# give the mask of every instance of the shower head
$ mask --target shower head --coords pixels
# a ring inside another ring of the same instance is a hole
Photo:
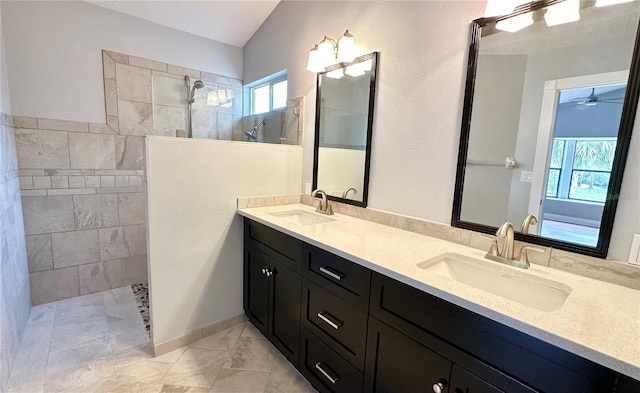
[[[266,125],[265,121],[263,120],[252,128],[251,130],[247,131],[244,132],[244,133],[247,137],[247,141],[251,140],[249,139],[257,140],[256,132],[260,125]]]
[[[190,93],[189,100],[194,100],[194,98],[195,90],[204,87],[204,83],[200,80],[198,80],[194,82],[194,83]]]

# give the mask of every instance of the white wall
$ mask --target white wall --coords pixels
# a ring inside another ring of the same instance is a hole
[[[242,49],[165,27],[83,2],[49,1],[39,2],[22,1],[18,2],[3,2],[3,25],[7,49],[13,115],[105,123],[101,49],[105,49],[240,79],[242,78]]]
[[[147,137],[146,164],[148,179],[148,247],[151,312],[154,345],[177,337],[196,329],[242,314],[243,229],[241,216],[236,215],[236,197],[241,196],[299,193],[302,149],[298,146],[157,137]]]
[[[450,222],[454,187],[469,36],[469,22],[483,15],[485,1],[361,2],[312,2],[281,2],[243,49],[244,83],[253,81],[286,68],[288,72],[289,96],[305,95],[303,182],[312,182],[315,96],[315,74],[306,71],[307,53],[325,34],[337,38],[348,28],[354,34],[357,47],[364,53],[380,51],[376,106],[374,119],[369,207],[446,223]]]

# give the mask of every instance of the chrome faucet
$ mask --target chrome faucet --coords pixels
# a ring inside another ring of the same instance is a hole
[[[350,191],[353,191],[354,194],[358,194],[358,192],[355,188],[351,187],[349,187],[343,192],[342,197],[343,199],[347,199]]]
[[[317,208],[316,207],[316,212],[327,215],[334,215],[333,210],[327,198],[327,196],[325,192],[319,189],[317,189],[312,192],[311,197],[315,197],[320,194],[320,202]]]
[[[533,215],[532,214],[528,214],[524,219],[522,223],[521,229],[521,233],[526,234],[528,234],[530,224],[531,225],[536,225],[538,222],[537,218]]]
[[[498,248],[497,256],[508,259],[508,260],[512,260],[514,256],[514,243],[515,245],[514,236],[514,232],[512,224],[510,222],[506,222],[500,226],[496,233],[497,237],[502,239],[503,241],[502,249]]]

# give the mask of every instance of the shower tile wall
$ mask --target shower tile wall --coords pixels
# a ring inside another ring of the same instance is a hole
[[[264,121],[265,125],[260,127],[256,133],[258,143],[264,143],[282,144],[297,145],[302,139],[302,130],[300,126],[304,123],[300,117],[303,112],[302,108],[303,104],[303,97],[295,97],[287,100],[287,105],[286,109],[276,110],[260,114],[246,116],[242,118],[242,129],[238,131],[234,130],[233,140],[245,140],[248,138],[242,132],[252,129],[257,124]]]
[[[11,365],[16,355],[21,334],[27,321],[30,308],[29,279],[27,268],[27,260],[18,175],[18,170],[15,140],[15,133],[11,116],[2,113],[0,117],[0,267],[0,340],[0,390],[5,389]]]

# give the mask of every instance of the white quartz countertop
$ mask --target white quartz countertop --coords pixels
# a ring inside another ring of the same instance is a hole
[[[294,224],[271,213],[295,210],[314,212],[314,208],[301,204],[239,209],[237,213],[382,274],[525,333],[640,381],[640,291],[595,280],[554,269],[532,264],[525,272],[542,278],[557,281],[572,288],[571,293],[559,309],[547,312],[526,306],[506,298],[448,279],[418,267],[420,263],[448,252],[483,259],[485,251],[475,249],[442,240],[339,214],[331,216],[335,221],[304,226]],[[507,267],[522,273],[522,269]],[[497,263],[485,259],[488,264]]]

